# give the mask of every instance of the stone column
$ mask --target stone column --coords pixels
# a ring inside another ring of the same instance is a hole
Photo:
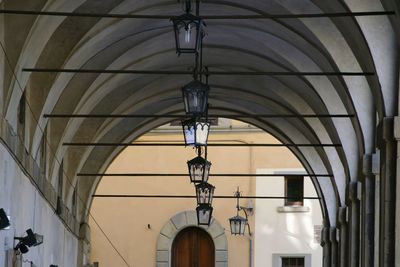
[[[394,118],[394,137],[396,141],[396,146],[397,150],[396,155],[396,177],[400,177],[400,148],[399,144],[400,138],[400,116],[399,118],[398,116]],[[400,266],[400,211],[398,210],[396,211],[395,218],[396,222],[395,229],[395,234],[396,232],[395,239],[396,244],[395,247],[395,258],[397,259],[396,263],[396,267]],[[396,210],[400,208],[400,182],[396,182],[396,192],[398,192],[396,195],[396,204],[395,202]]]
[[[363,160],[363,180],[362,187],[363,185],[362,204],[362,252],[361,265],[367,267],[374,267],[374,238],[375,224],[374,220],[375,208],[375,179],[374,170],[379,165],[378,156],[371,154],[365,154]]]
[[[323,267],[331,267],[331,255],[332,251],[331,251],[330,232],[330,227],[325,225],[321,231],[321,245],[323,248]]]
[[[330,227],[329,232],[329,237],[331,245],[331,266],[333,267],[337,267],[339,263],[338,256],[339,255],[338,250],[338,241],[340,231],[335,227]]]
[[[375,201],[374,212],[374,265],[372,266],[379,266],[380,258],[380,221],[381,207],[380,209],[381,190],[380,167],[380,156],[381,154],[378,148],[375,154],[373,154],[374,159],[373,162],[373,170],[375,182],[374,187],[375,194],[374,197]]]
[[[346,207],[340,207],[338,211],[338,217],[337,215],[338,220],[339,234],[339,246],[338,250],[339,266],[343,267],[347,267],[349,262],[348,259],[348,231],[347,227],[348,217],[348,208]]]
[[[360,253],[359,255],[360,249],[360,202],[362,190],[361,182],[350,182],[347,187],[348,195],[347,203],[349,207],[349,222],[348,226],[349,248],[349,266],[354,267],[358,267],[360,263],[359,259]]]
[[[378,138],[378,142],[381,152],[381,169],[380,216],[380,262],[379,266],[384,267],[391,267],[395,266],[395,238],[396,198],[396,142],[394,138],[394,118],[384,118],[379,126],[380,131],[377,132],[381,135]]]
[[[78,262],[76,266],[81,267],[85,266],[90,263],[90,239],[91,241],[90,232],[90,226],[86,223],[82,223],[80,226],[79,240],[78,249]]]

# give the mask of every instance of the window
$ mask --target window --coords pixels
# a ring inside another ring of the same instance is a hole
[[[273,259],[272,266],[275,267],[312,267],[311,262],[311,254],[272,254]]]
[[[288,177],[289,176],[285,177],[285,197],[287,197],[285,200],[285,206],[303,206],[304,188],[304,177],[302,176],[292,176]]]
[[[282,267],[305,267],[305,258],[303,257],[283,257],[281,258],[282,262]]]
[[[25,92],[24,92],[21,97],[20,100],[18,110],[18,121],[20,124],[24,124],[25,120],[25,116],[26,102]]]
[[[75,218],[77,214],[77,186],[78,186],[77,184],[73,192],[72,199],[72,208],[71,206],[72,212],[72,214]]]
[[[62,197],[63,191],[63,183],[64,171],[63,167],[64,169],[64,161],[62,160],[60,164],[59,170],[58,173],[58,193],[59,197],[63,198]]]
[[[62,204],[63,185],[63,180],[64,172],[63,167],[64,169],[64,163],[65,162],[61,161],[60,166],[58,172],[58,183],[57,194],[58,192],[57,200],[57,204],[56,213],[60,215],[61,215],[63,211],[61,210],[63,209]]]
[[[20,100],[17,113],[17,133],[20,138],[21,141],[24,145],[25,137],[25,125],[26,101],[25,92],[24,92],[21,97]]]

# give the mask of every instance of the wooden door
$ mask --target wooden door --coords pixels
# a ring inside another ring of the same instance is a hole
[[[209,234],[204,230],[200,228],[196,227],[189,227],[179,232],[173,242],[172,247],[172,267],[215,267],[215,249],[213,241]]]

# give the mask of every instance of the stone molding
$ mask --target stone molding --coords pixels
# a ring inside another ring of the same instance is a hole
[[[310,207],[304,206],[279,206],[281,207],[277,207],[277,212],[280,213],[305,213],[310,212]]]
[[[171,249],[173,240],[178,233],[185,228],[193,226],[198,227],[197,222],[197,216],[195,211],[190,210],[181,212],[175,215],[165,223],[161,230],[157,241],[156,262],[156,267],[170,267],[171,261]],[[215,267],[228,267],[228,245],[225,230],[215,218],[213,218],[209,227],[201,226],[212,238],[215,246]]]

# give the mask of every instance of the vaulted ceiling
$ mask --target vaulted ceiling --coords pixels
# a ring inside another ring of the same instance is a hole
[[[315,178],[314,183],[321,198],[326,220],[335,226],[337,208],[345,204],[346,185],[351,181],[357,180],[363,155],[375,151],[376,126],[383,118],[397,115],[398,51],[399,15],[379,15],[375,16],[349,16],[313,18],[247,19],[208,19],[204,44],[204,64],[212,71],[348,72],[369,73],[373,75],[261,75],[257,76],[235,75],[213,75],[209,76],[210,92],[210,114],[355,114],[352,118],[249,118],[244,120],[269,132],[285,143],[341,143],[342,147],[295,147],[291,148],[310,173],[333,173],[333,179]],[[4,92],[2,99],[3,115],[17,129],[18,104],[23,91],[29,104],[25,142],[27,150],[34,155],[38,151],[45,131],[51,152],[48,166],[50,175],[55,181],[61,159],[71,184],[76,185],[78,172],[103,172],[123,147],[84,147],[76,148],[64,146],[63,142],[130,142],[150,130],[169,121],[169,118],[78,118],[48,119],[45,114],[184,114],[180,88],[191,80],[191,75],[49,72],[24,72],[24,68],[140,70],[189,70],[193,65],[193,55],[176,56],[172,24],[168,19],[113,18],[8,14],[3,17],[4,32],[0,34],[7,57],[2,73]],[[341,1],[223,0],[205,1],[201,3],[200,15],[247,15],[327,13],[400,10],[396,0]],[[2,0],[2,9],[108,14],[162,15],[172,16],[182,14],[180,4],[172,0],[73,0],[32,1],[20,0]],[[79,181],[79,193],[86,202],[81,208],[90,208],[91,197],[101,177],[87,177]],[[66,200],[73,194],[70,189],[65,195]],[[86,220],[87,212],[81,212],[82,220]]]

